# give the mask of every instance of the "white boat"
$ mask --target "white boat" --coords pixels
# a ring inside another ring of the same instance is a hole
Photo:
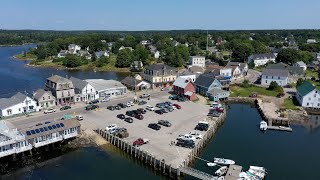
[[[210,162],[206,164],[208,165],[206,166],[212,167],[218,165],[215,163]]]
[[[225,174],[228,170],[228,167],[227,166],[223,166],[219,168],[215,173],[217,176],[221,176]]]
[[[255,170],[255,171],[266,172],[266,169],[264,167],[254,166],[250,166],[250,169]]]
[[[253,170],[254,169],[249,169],[248,171],[249,173],[254,175],[258,177],[259,178],[263,179],[265,176],[265,172],[261,172]]]
[[[235,164],[235,161],[229,159],[219,158],[214,158],[214,163],[216,163],[222,165],[230,165]]]
[[[249,171],[246,172],[246,173],[250,179],[255,180],[261,180],[264,179],[254,174]]]
[[[266,131],[268,126],[266,121],[261,121],[260,124],[260,130],[262,131]]]

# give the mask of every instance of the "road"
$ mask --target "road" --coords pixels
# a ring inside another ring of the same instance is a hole
[[[251,69],[249,69],[247,75],[247,76],[235,79],[230,82],[233,84],[239,84],[243,82],[245,78],[246,79],[248,80],[252,83],[255,83],[260,76],[261,76],[261,72]]]
[[[57,110],[55,113],[45,114],[42,112],[33,113],[31,116],[27,117],[26,116],[5,120],[6,121],[12,123],[15,127],[20,129],[21,128],[34,127],[36,124],[41,123],[55,119],[59,119],[65,115],[70,114],[75,114],[73,113],[80,114],[85,114],[88,112],[83,108],[87,105],[84,104],[82,105],[78,105],[68,110],[62,111]],[[132,101],[134,97],[134,93],[129,93],[125,96],[113,99],[111,101],[98,104],[100,108],[106,108],[107,106],[114,105],[121,103],[127,102],[131,100]],[[151,95],[151,99],[153,97],[162,96],[167,94],[169,97],[168,91],[149,91],[143,93],[148,93]],[[140,92],[136,95],[142,94],[142,92]]]

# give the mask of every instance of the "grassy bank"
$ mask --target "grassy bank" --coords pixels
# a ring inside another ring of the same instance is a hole
[[[25,57],[23,53],[21,54],[15,55],[14,57],[19,60],[30,60],[35,61],[37,58],[37,56],[33,54],[26,54],[26,55]]]
[[[305,72],[306,76],[310,77],[314,77],[317,78],[318,77],[318,73],[316,71],[312,71],[307,69]]]
[[[293,97],[291,98],[287,98],[285,99],[283,104],[284,108],[293,110],[297,110],[301,109],[299,107],[299,102],[295,99],[297,98]]]
[[[231,90],[230,98],[231,97],[248,97],[253,93],[251,92],[256,92],[258,95],[273,96],[275,97],[278,93],[278,92],[270,90],[265,89],[267,88],[252,85],[251,87],[245,88],[238,86],[231,86],[230,90]]]

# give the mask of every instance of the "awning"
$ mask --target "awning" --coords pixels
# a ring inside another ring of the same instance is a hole
[[[192,96],[193,92],[189,91],[187,91],[184,95],[188,96]]]

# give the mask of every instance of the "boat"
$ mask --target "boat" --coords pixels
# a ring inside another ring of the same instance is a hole
[[[225,174],[228,170],[228,167],[227,166],[223,166],[219,168],[215,173],[217,176],[221,176]]]
[[[230,165],[235,164],[235,161],[229,159],[219,158],[214,158],[214,163],[216,163],[222,165]]]
[[[250,172],[251,171],[247,171],[246,173],[250,179],[255,180],[261,180],[264,179],[260,177],[255,174]]]
[[[207,166],[208,166],[212,167],[218,165],[215,163],[209,162],[208,164],[207,162]]]
[[[265,172],[262,172],[251,169],[248,170],[249,173],[254,175],[259,178],[263,179],[265,176]]]
[[[260,124],[260,130],[262,131],[266,131],[268,126],[266,121],[261,121]]]
[[[266,169],[264,167],[254,166],[250,166],[250,169],[252,169],[256,171],[266,172]]]

